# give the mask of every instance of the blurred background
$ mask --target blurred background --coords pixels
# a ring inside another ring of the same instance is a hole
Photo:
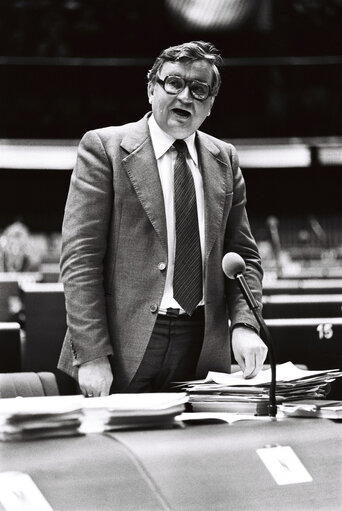
[[[328,309],[323,317],[341,317],[341,280],[342,240],[341,199],[342,181],[342,0],[4,0],[0,0],[0,273],[21,273],[19,290],[6,292],[0,301],[0,322],[18,318],[24,330],[28,305],[23,308],[22,299],[30,293],[23,282],[59,283],[58,263],[63,212],[78,142],[86,130],[138,120],[149,110],[146,92],[146,75],[154,60],[163,48],[190,40],[201,39],[211,41],[219,48],[224,58],[222,73],[223,84],[212,113],[202,129],[237,146],[247,187],[249,218],[264,262],[266,295],[278,288],[287,292],[308,287],[312,293],[334,292],[336,309]],[[319,339],[331,339],[329,323],[315,325]],[[322,312],[300,312],[297,304],[293,317],[319,316]],[[330,367],[341,354],[341,347],[331,353]]]
[[[30,263],[36,267],[40,259],[55,260],[65,201],[77,143],[86,130],[109,125],[122,124],[142,117],[148,109],[146,93],[146,73],[161,50],[165,47],[193,39],[210,40],[221,50],[224,60],[222,89],[216,101],[213,114],[202,128],[237,145],[248,190],[248,210],[252,226],[268,270],[274,271],[274,257],[286,262],[289,271],[314,265],[327,274],[341,255],[342,77],[342,0],[334,0],[96,0],[0,0],[0,126],[1,208],[0,231],[4,235],[8,226],[19,220],[28,229],[25,237],[38,245]],[[323,269],[328,260],[329,269]]]

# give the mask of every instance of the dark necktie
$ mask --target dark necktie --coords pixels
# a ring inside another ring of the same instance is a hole
[[[202,262],[197,211],[195,188],[191,170],[187,164],[186,159],[187,146],[183,140],[176,140],[173,144],[177,151],[177,155],[174,168],[174,194],[176,225],[176,248],[173,287],[173,293],[175,299],[190,317],[202,298],[203,291],[202,284]]]

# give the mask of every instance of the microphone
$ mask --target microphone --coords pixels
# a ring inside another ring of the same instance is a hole
[[[283,269],[281,259],[281,245],[279,231],[279,220],[274,216],[269,216],[266,221],[269,230],[271,242],[272,250],[274,255],[276,266],[277,278],[281,278],[283,275]]]
[[[312,215],[311,214],[308,218],[310,226],[313,232],[323,248],[327,247],[327,237],[326,233],[317,219]]]
[[[246,266],[242,257],[238,253],[230,252],[223,257],[222,264],[223,271],[229,279],[236,280],[245,299],[250,309],[253,313],[260,327],[261,338],[268,348],[269,359],[271,368],[271,381],[269,393],[269,403],[268,408],[269,416],[276,417],[277,410],[276,401],[276,365],[272,338],[268,328],[261,314],[260,308],[243,274],[245,272]]]

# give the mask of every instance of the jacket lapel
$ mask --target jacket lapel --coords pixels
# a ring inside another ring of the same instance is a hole
[[[166,251],[167,249],[167,238],[165,208],[160,178],[147,123],[148,114],[143,119],[131,125],[131,131],[122,139],[121,147],[128,153],[122,162],[125,169],[135,191],[151,223],[159,237]],[[206,260],[209,256],[218,234],[221,225],[227,190],[227,164],[219,158],[220,150],[204,133],[198,132],[197,148],[202,169],[205,204]]]
[[[149,132],[147,121],[148,117],[146,115],[143,119],[132,125],[130,132],[122,141],[121,146],[128,154],[122,161],[124,167],[135,191],[151,223],[159,237],[167,252],[167,239],[165,209],[163,196],[158,169]]]
[[[206,259],[207,261],[221,227],[227,189],[227,164],[219,159],[220,150],[203,132],[198,132],[198,143],[197,147],[199,154],[202,172],[205,202],[205,221],[206,243]]]

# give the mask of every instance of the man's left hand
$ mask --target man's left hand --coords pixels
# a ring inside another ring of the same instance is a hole
[[[262,368],[267,355],[267,347],[257,333],[251,329],[243,326],[237,326],[233,329],[232,336],[232,347],[234,356],[242,371],[244,379],[251,378],[257,375]]]

